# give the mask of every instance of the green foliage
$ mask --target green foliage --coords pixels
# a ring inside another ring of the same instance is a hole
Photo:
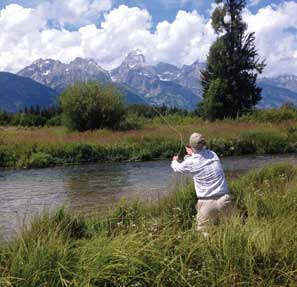
[[[12,120],[12,125],[19,126],[28,127],[32,127],[37,126],[35,127],[40,127],[44,126],[46,122],[46,118],[42,116],[38,115],[21,113],[19,113],[15,115]]]
[[[203,92],[203,100],[199,107],[199,112],[203,117],[211,120],[227,118],[235,118],[251,110],[258,102],[261,98],[261,89],[256,86],[257,74],[262,72],[265,64],[258,59],[258,54],[254,43],[255,39],[254,33],[246,33],[247,25],[243,22],[241,14],[245,4],[245,0],[232,0],[230,1],[220,1],[225,3],[215,9],[212,16],[212,25],[216,33],[220,35],[211,47],[207,60],[207,65],[206,70],[201,72],[201,77]],[[224,21],[226,16],[230,16],[230,23]]]
[[[260,132],[246,131],[241,133],[238,138],[232,138],[228,139],[216,138],[211,139],[208,143],[208,147],[214,151],[221,156],[239,155],[252,154],[283,154],[287,153],[296,152],[297,148],[297,134],[294,129],[289,129],[286,134],[282,134],[274,132]]]
[[[210,236],[206,239],[193,229],[196,200],[192,184],[181,187],[158,202],[151,203],[137,202],[122,202],[114,209],[107,213],[84,218],[70,214],[61,209],[52,215],[46,215],[34,221],[30,229],[24,231],[17,239],[0,245],[0,286],[32,287],[47,286],[63,287],[68,286],[148,287],[187,286],[199,287],[210,286],[296,286],[297,252],[297,235],[296,231],[297,213],[297,169],[289,164],[279,164],[254,171],[235,180],[229,181],[232,198],[237,210],[233,217],[217,226],[212,224],[208,229]]]
[[[201,107],[203,109],[203,113],[208,115],[208,119],[213,120],[219,118],[224,118],[225,114],[225,108],[223,102],[223,96],[226,90],[227,86],[227,85],[226,81],[223,81],[219,79],[216,79],[210,83],[209,87],[206,92],[205,95],[204,101],[202,102]]]
[[[226,6],[222,7],[224,8],[218,7],[214,9],[212,16],[212,26],[215,32],[215,33],[219,34],[224,32],[224,30],[223,28],[225,23],[224,22],[224,17],[226,14]]]
[[[171,141],[160,138],[152,139],[144,138],[142,143],[136,142],[126,143],[115,145],[99,145],[79,143],[51,144],[41,144],[37,145],[33,144],[19,145],[0,145],[0,167],[28,168],[37,167],[43,167],[66,164],[74,164],[90,162],[113,162],[129,160],[151,160],[157,158],[169,158],[178,150],[180,146],[178,141]]]
[[[184,151],[181,147],[179,141],[164,137],[144,137],[140,139],[132,139],[128,142],[114,145],[106,145],[79,143],[47,144],[23,144],[5,145],[0,143],[0,167],[16,167],[18,168],[43,167],[66,164],[76,164],[90,162],[113,162],[131,160],[129,161],[160,159],[170,159],[177,151],[181,152],[181,156]],[[292,126],[282,133],[267,131],[256,132],[250,131],[245,131],[235,138],[213,138],[208,141],[208,147],[213,150],[220,156],[227,156],[251,154],[279,154],[292,153],[297,151],[297,127]],[[166,117],[176,122],[181,119],[177,116]],[[193,121],[194,119],[187,118],[187,121]]]
[[[240,120],[245,121],[249,121],[263,123],[278,123],[286,121],[295,120],[297,120],[297,111],[296,109],[291,107],[284,106],[278,109],[272,109],[256,110],[248,114],[241,117]]]
[[[60,108],[57,106],[39,107],[41,106],[37,105],[35,106],[25,107],[20,113],[35,115],[37,115],[47,118],[45,119],[49,119],[59,115],[61,112]]]
[[[143,118],[150,118],[148,119],[156,118],[160,117],[160,115],[164,116],[175,115],[182,116],[186,116],[190,114],[190,112],[186,110],[184,110],[174,107],[175,108],[168,107],[164,105],[159,107],[155,106],[151,106],[142,104],[132,104],[127,106],[127,113],[135,114],[136,115]]]
[[[60,111],[59,107],[54,106],[50,107],[44,107],[42,108],[37,105],[37,106],[26,107],[23,111],[15,114],[11,114],[3,111],[2,113],[0,110],[0,126],[2,125],[6,126],[9,125],[27,127],[41,127],[45,125],[52,126],[57,126],[62,124],[61,120]]]
[[[257,153],[262,154],[272,154],[279,153],[279,151],[289,152],[289,147],[287,139],[287,136],[278,133],[268,132],[242,132],[240,135],[240,140],[242,141],[242,145],[253,146]]]
[[[10,124],[12,117],[12,115],[4,111],[0,111],[0,126],[6,126]]]
[[[120,123],[118,129],[121,130],[125,131],[130,130],[138,130],[142,128],[143,128],[144,123],[144,119],[138,115],[137,115],[134,113],[127,113]]]
[[[48,167],[50,165],[51,161],[51,157],[49,154],[42,152],[35,152],[37,153],[33,153],[29,159],[24,158],[24,162],[22,162],[22,158],[19,163],[18,163],[20,167],[22,166],[26,166],[27,168],[31,167],[40,168]]]
[[[53,117],[47,120],[46,125],[49,126],[61,126],[62,124],[62,119],[61,115],[59,115],[54,117]]]
[[[124,106],[121,93],[113,85],[105,85],[93,82],[95,83],[84,83],[76,84],[68,88],[60,97],[60,101],[66,126],[73,130],[83,131],[91,129],[96,129],[105,127],[114,129],[118,128],[121,121],[124,115]]]

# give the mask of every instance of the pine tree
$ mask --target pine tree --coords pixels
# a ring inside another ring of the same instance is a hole
[[[211,47],[207,59],[207,65],[206,70],[201,72],[201,78],[203,93],[203,100],[199,106],[199,113],[210,120],[226,118],[235,118],[248,111],[252,110],[255,105],[261,100],[261,88],[256,86],[257,75],[262,72],[265,66],[264,61],[260,61],[258,57],[258,53],[255,46],[255,37],[254,33],[247,33],[247,24],[243,22],[241,14],[246,4],[246,0],[216,0],[218,5],[212,15],[212,26],[218,37]]]

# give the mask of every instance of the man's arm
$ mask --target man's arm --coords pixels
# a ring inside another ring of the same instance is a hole
[[[171,165],[171,167],[174,171],[175,172],[186,174],[189,174],[191,172],[190,168],[190,164],[189,160],[186,160],[181,163],[178,162],[178,157],[176,156],[174,156]]]

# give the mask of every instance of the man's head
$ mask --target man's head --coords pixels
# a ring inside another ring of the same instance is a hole
[[[204,148],[206,144],[204,137],[200,134],[198,133],[194,133],[190,136],[189,143],[190,146],[194,152],[197,152]]]

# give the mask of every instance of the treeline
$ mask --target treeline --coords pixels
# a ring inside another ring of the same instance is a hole
[[[62,124],[61,117],[61,110],[58,106],[42,107],[37,105],[35,106],[26,107],[23,109],[16,113],[9,113],[5,111],[0,111],[0,125],[5,126],[12,125],[10,126],[37,127],[41,127],[46,125],[49,126],[58,126]]]
[[[69,87],[60,97],[59,105],[45,108],[38,106],[33,106],[27,107],[15,114],[0,111],[0,125],[5,126],[10,125],[14,126],[33,127],[54,126],[65,125],[71,130],[84,131],[105,128],[121,130],[140,129],[144,119],[151,119],[157,117],[176,114],[186,116],[189,112],[181,109],[168,107],[164,105],[160,107],[155,107],[142,104],[135,104],[129,105],[124,102],[123,96],[119,90],[114,86],[109,84],[108,85],[92,82],[87,83],[80,83]]]
[[[62,118],[62,112],[61,108],[57,106],[44,107],[36,106],[25,107],[24,109],[16,113],[11,113],[4,111],[0,111],[0,126],[8,126],[10,125],[15,126],[32,127],[55,126],[59,126],[63,125]],[[125,112],[129,117],[133,116],[137,118],[151,119],[162,116],[174,115],[185,116],[193,115],[195,113],[192,112],[174,107],[174,108],[163,105],[159,107],[157,106],[150,106],[143,104],[131,104],[126,106]]]
[[[55,106],[44,108],[40,107],[38,106],[31,106],[24,109],[15,114],[4,111],[0,111],[0,126],[15,126],[32,127],[55,126],[59,126],[63,125],[61,108]],[[142,104],[132,104],[126,106],[125,110],[126,116],[125,124],[131,122],[131,128],[140,128],[145,120],[147,120],[174,115],[184,118],[191,117],[201,118],[197,111],[189,111],[177,108],[168,107],[164,105],[160,107],[154,107]],[[238,118],[238,121],[254,122],[261,123],[269,123],[267,122],[276,123],[286,121],[297,121],[297,107],[291,104],[285,104],[279,108],[275,108],[259,110],[255,110]]]
[[[141,129],[147,121],[155,118],[166,117],[174,115],[178,118],[203,118],[200,105],[194,111],[190,111],[164,106],[150,106],[142,104],[126,104],[120,91],[115,87],[111,85],[105,85],[97,83],[80,83],[70,87],[61,95],[59,105],[48,107],[33,106],[27,107],[15,114],[0,111],[0,126],[13,126],[32,127],[55,126],[65,125],[71,130],[82,131],[100,129],[105,128],[117,130],[124,130]],[[235,120],[239,121],[270,122],[275,123],[292,120],[297,122],[297,107],[292,104],[288,103],[277,109],[272,109],[260,110],[254,109]]]

